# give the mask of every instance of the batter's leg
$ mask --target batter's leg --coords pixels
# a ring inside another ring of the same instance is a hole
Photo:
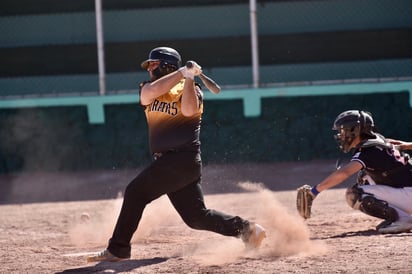
[[[199,182],[195,182],[178,191],[168,194],[169,199],[186,224],[193,229],[205,230],[215,232],[227,236],[231,236],[240,237],[245,230],[249,229],[249,222],[238,216],[233,216],[211,209],[206,208],[201,186]]]

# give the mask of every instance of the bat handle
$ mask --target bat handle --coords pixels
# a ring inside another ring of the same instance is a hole
[[[191,61],[187,61],[186,63],[186,67],[190,69],[191,68],[193,67],[193,62]]]

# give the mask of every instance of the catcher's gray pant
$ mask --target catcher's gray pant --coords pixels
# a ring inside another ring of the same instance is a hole
[[[206,208],[200,183],[201,181],[201,160],[199,152],[169,152],[156,159],[152,164],[145,169],[134,179],[129,184],[126,188],[123,202],[119,216],[112,236],[109,241],[108,250],[114,255],[121,258],[128,258],[131,254],[131,246],[130,242],[135,231],[136,231],[146,205],[163,195],[167,194],[174,207],[187,225],[194,229],[207,230],[222,234],[222,235],[240,237],[243,231],[247,230],[249,226],[249,222],[237,216],[226,215],[226,214]]]
[[[412,220],[412,187],[396,188],[384,185],[361,185],[360,187],[365,193],[372,194],[376,198],[380,200],[386,201],[390,207],[394,208],[397,212],[399,216],[399,220],[407,219],[408,220]]]

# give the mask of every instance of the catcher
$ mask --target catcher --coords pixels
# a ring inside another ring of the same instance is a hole
[[[311,217],[311,207],[314,199],[323,191],[339,184],[357,172],[357,183],[347,189],[346,194],[346,200],[351,207],[369,215],[384,220],[375,227],[378,232],[383,234],[408,232],[412,230],[412,161],[408,155],[401,150],[411,149],[410,143],[389,139],[376,132],[374,123],[371,113],[359,110],[348,110],[338,115],[334,122],[333,129],[337,132],[334,136],[341,150],[345,153],[353,151],[353,155],[349,163],[335,171],[321,182],[313,187],[306,185],[298,188],[296,205],[301,216],[306,219]]]

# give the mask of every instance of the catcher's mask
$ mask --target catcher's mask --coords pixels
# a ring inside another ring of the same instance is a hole
[[[334,122],[333,126],[333,130],[337,131],[334,137],[338,144],[340,149],[345,153],[349,152],[351,150],[354,139],[359,136],[363,139],[371,137],[375,137],[374,130],[374,122],[371,113],[360,110],[350,110],[341,113],[337,117]]]
[[[152,71],[153,74],[157,79],[172,72],[176,70],[181,66],[182,62],[180,54],[174,49],[169,47],[158,47],[151,50],[149,54],[149,58],[140,64],[143,69],[147,69],[149,65],[149,62],[158,61],[161,63],[156,69]]]

